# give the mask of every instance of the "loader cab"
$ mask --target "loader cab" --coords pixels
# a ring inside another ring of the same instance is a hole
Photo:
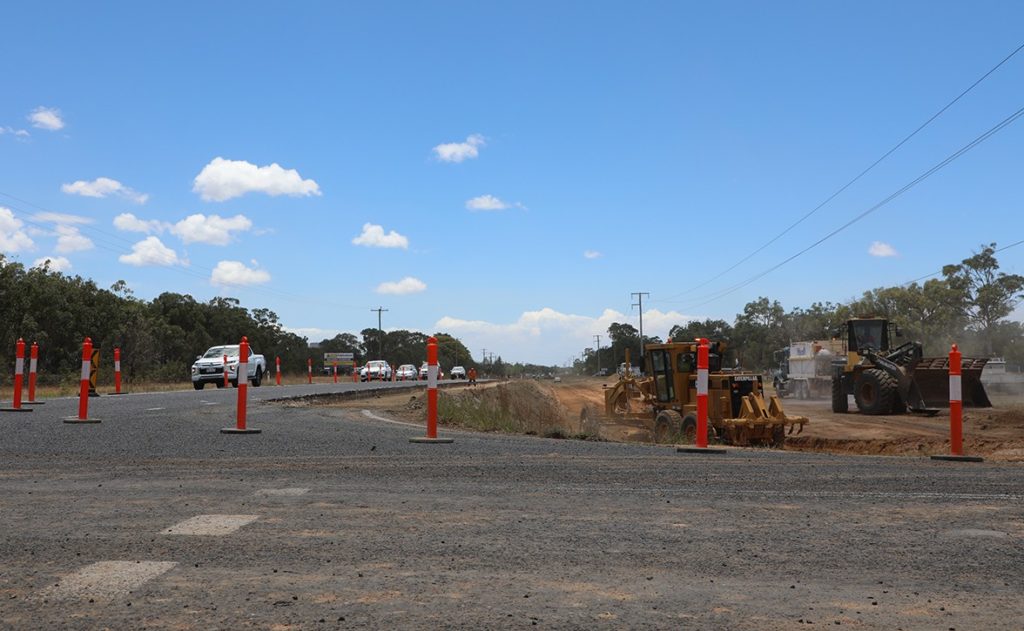
[[[647,350],[648,371],[654,379],[655,393],[658,402],[669,402],[675,400],[675,390],[672,358],[669,348]]]
[[[847,342],[848,350],[859,353],[863,349],[869,348],[875,351],[884,352],[890,350],[889,337],[889,328],[887,320],[878,318],[849,319],[847,328],[848,338]]]
[[[646,353],[648,372],[654,381],[654,390],[657,401],[664,403],[673,402],[686,402],[697,374],[697,356],[696,345],[683,343],[672,343],[664,345],[648,345]],[[721,372],[723,347],[718,341],[709,346],[709,373]],[[681,378],[677,385],[677,374]],[[681,388],[682,392],[676,393]]]

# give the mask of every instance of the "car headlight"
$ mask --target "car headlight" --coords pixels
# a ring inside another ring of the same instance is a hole
[[[193,364],[191,367],[191,373],[193,374],[197,374],[199,370],[197,365]]]

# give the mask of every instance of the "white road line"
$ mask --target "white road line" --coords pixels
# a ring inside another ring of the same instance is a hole
[[[425,425],[420,424],[398,421],[387,418],[376,414],[370,410],[362,409],[362,415],[368,418],[382,422],[405,426],[419,428],[421,428]]]
[[[255,492],[255,495],[260,496],[300,496],[309,492],[310,488],[288,487],[289,488],[265,489],[260,489]]]
[[[246,525],[258,519],[258,515],[225,515],[212,514],[208,515],[199,515],[181,522],[163,531],[162,534],[198,536],[218,536],[231,534]]]
[[[145,583],[161,575],[176,566],[177,562],[135,561],[103,561],[86,566],[65,577],[57,584],[44,590],[39,596],[47,599],[94,598],[114,598],[135,590]]]
[[[167,408],[161,407],[155,407],[153,408],[148,408],[144,411],[159,411],[164,410]]]

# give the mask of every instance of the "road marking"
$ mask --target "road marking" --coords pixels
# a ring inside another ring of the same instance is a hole
[[[112,598],[124,595],[177,566],[177,562],[135,561],[102,561],[84,567],[65,577],[57,584],[42,591],[41,596],[47,598]]]
[[[289,487],[288,488],[268,489],[259,489],[254,493],[258,496],[300,496],[306,494],[311,489],[307,488]]]
[[[362,409],[362,415],[368,418],[382,422],[411,427],[422,428],[423,424],[418,424],[393,420],[376,414],[370,410]]]
[[[258,519],[258,515],[225,515],[212,514],[208,515],[199,515],[181,522],[163,531],[163,534],[198,536],[215,536],[232,534],[242,527]]]
[[[164,410],[167,408],[161,407],[155,407],[153,408],[148,408],[144,411],[157,411]]]
[[[202,401],[201,400],[201,404],[211,406],[215,405],[219,405],[220,404],[216,402]]]

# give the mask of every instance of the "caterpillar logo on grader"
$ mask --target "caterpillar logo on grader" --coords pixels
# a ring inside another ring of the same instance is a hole
[[[604,390],[605,406],[602,414],[596,414],[592,408],[585,407],[581,413],[582,428],[589,433],[597,433],[602,418],[618,423],[634,423],[651,431],[656,442],[663,443],[678,437],[692,443],[696,437],[697,419],[696,412],[697,342],[671,343],[645,345],[646,378],[637,378],[627,369],[616,384]],[[766,404],[763,392],[761,375],[739,371],[722,370],[721,364],[724,342],[714,342],[710,346],[708,389],[708,438],[739,446],[761,444],[782,448],[787,433],[800,432],[808,421],[806,417],[787,416],[777,396],[771,396]]]

